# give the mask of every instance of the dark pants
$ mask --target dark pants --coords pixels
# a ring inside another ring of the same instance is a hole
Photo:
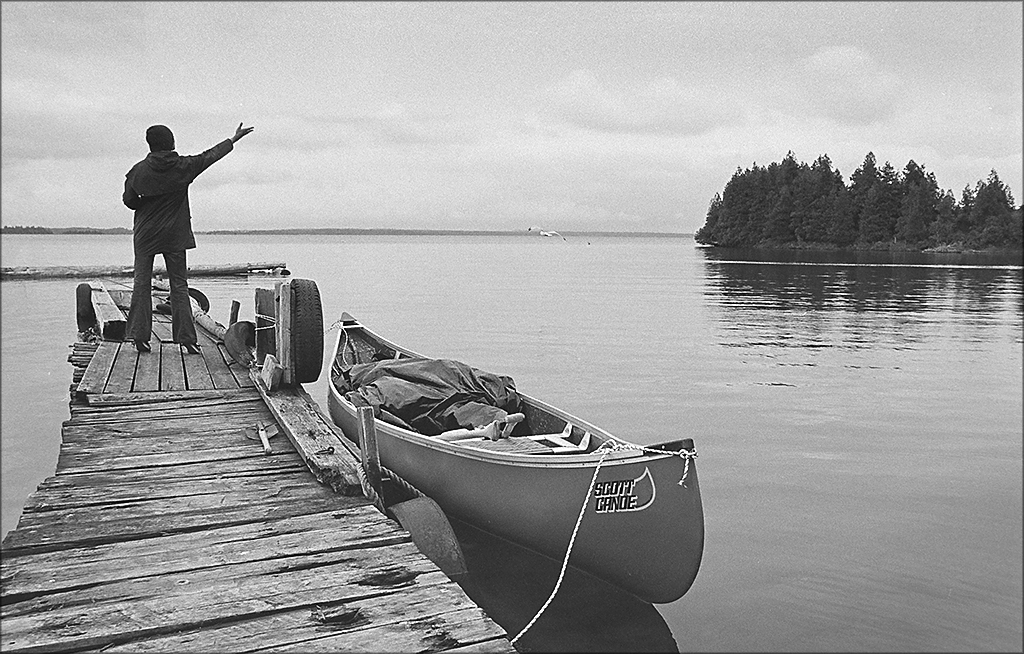
[[[172,334],[175,342],[181,344],[197,344],[197,334],[193,320],[191,303],[188,291],[186,255],[185,251],[162,253],[165,262],[170,284],[170,301],[172,316]],[[134,263],[134,282],[132,299],[127,322],[126,340],[138,340],[149,342],[152,331],[152,277],[155,255],[136,255]]]

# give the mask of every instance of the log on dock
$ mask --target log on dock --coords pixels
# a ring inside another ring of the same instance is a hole
[[[25,266],[0,268],[0,280],[101,277],[105,278],[134,277],[133,265],[114,265],[112,266],[51,266],[41,267]],[[267,263],[247,263],[192,265],[188,267],[190,277],[205,276],[230,276],[256,274],[283,275],[290,275],[285,263],[277,262]],[[166,276],[166,267],[161,264],[155,264],[153,274],[160,276]]]

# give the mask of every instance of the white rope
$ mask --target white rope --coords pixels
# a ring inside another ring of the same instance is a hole
[[[691,459],[696,458],[697,454],[695,450],[681,450],[674,452],[641,446],[621,441],[607,441],[597,449],[604,449],[595,469],[585,498],[572,533],[556,584],[549,597],[528,624],[510,641],[513,646],[534,624],[546,610],[560,589],[581,523],[593,492],[598,474],[607,455],[613,451],[636,450],[656,454],[668,454],[678,456],[684,460],[684,471],[677,485],[685,487]]]
[[[256,331],[272,329],[276,329],[276,317],[262,314],[257,312],[255,315],[256,318],[260,318],[270,323],[269,325],[261,326],[256,326],[255,329]]]
[[[566,554],[563,560],[559,575],[553,590],[548,598],[536,614],[530,621],[510,642],[513,646],[533,625],[541,616],[553,600],[560,588],[574,544],[577,534],[594,488],[598,474],[605,458],[613,450],[609,448],[603,452],[594,471],[587,493],[579,514],[570,539]]]
[[[325,335],[344,324],[344,319],[338,319],[324,330]]]

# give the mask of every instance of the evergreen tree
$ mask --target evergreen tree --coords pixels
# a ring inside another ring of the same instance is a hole
[[[716,193],[710,204],[706,217],[705,223],[694,235],[696,242],[704,244],[715,244],[718,240],[716,233],[717,226],[718,226],[722,208],[722,202],[721,195]]]
[[[793,221],[796,209],[794,195],[794,185],[801,169],[795,158],[793,152],[789,151],[781,163],[769,165],[767,170],[769,185],[766,189],[769,208],[760,239],[780,245],[794,241]]]
[[[963,234],[957,231],[957,215],[958,209],[957,202],[951,191],[946,191],[939,196],[936,205],[936,217],[929,227],[929,243],[933,246],[950,245],[963,241]]]
[[[849,190],[841,184],[834,186],[829,196],[829,202],[828,215],[829,219],[827,233],[830,242],[840,246],[851,246],[855,241],[858,234],[858,227],[856,211]]]
[[[969,239],[972,244],[978,247],[998,246],[1009,243],[1012,236],[1011,222],[1014,210],[1013,198],[1009,190],[1000,180],[996,171],[992,170],[986,182],[979,182],[974,196],[975,200],[970,213],[971,233]]]
[[[882,183],[878,183],[868,189],[861,199],[858,216],[858,242],[865,246],[889,240],[889,232],[888,228],[889,218],[886,214],[887,200]]]
[[[900,208],[896,223],[895,236],[897,240],[912,246],[922,247],[926,244],[929,234],[929,227],[936,218],[937,212],[938,187],[933,175],[927,173],[911,159],[904,170],[903,176],[899,183],[901,196]]]
[[[974,191],[969,186],[965,186],[961,195],[961,200],[956,215],[956,231],[966,240],[972,231],[971,218],[975,200]]]

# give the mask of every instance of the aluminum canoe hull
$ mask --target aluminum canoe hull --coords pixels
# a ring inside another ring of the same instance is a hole
[[[672,452],[656,453],[624,449],[602,454],[512,454],[480,450],[439,440],[375,419],[375,428],[381,463],[437,502],[447,514],[561,562],[564,558],[585,499],[587,504],[572,546],[570,564],[651,603],[669,603],[681,597],[691,587],[700,566],[704,541],[704,519],[696,463]],[[330,417],[351,441],[358,443],[359,426],[356,409],[332,384],[327,394]],[[589,423],[520,392],[522,400],[586,429],[599,438],[622,441]],[[381,342],[413,356],[420,356],[393,344],[359,326]],[[674,449],[693,450],[692,439],[677,441]]]

